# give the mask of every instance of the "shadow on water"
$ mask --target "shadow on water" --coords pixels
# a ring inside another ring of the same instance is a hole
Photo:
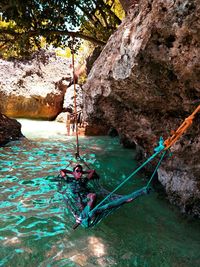
[[[160,198],[156,192],[138,199],[132,203],[124,206],[102,222],[97,227],[90,229],[84,229],[80,227],[75,231],[71,229],[73,221],[62,200],[62,196],[57,191],[57,186],[51,179],[58,174],[59,170],[67,165],[68,161],[73,159],[75,138],[66,137],[62,132],[50,139],[35,135],[31,140],[24,140],[11,143],[4,147],[0,148],[0,161],[1,165],[0,176],[0,238],[1,242],[0,253],[0,266],[41,266],[61,267],[66,266],[114,266],[123,267],[127,266],[146,267],[190,267],[200,266],[200,226],[199,222],[183,216],[164,199]],[[107,137],[90,138],[80,138],[82,156],[101,174],[103,184],[112,189],[121,181],[129,175],[136,166],[134,151],[121,148],[117,139],[111,139]],[[137,176],[122,190],[127,194],[131,188],[145,182],[142,177]]]

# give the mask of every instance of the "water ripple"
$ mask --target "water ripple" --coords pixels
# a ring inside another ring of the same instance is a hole
[[[1,164],[0,177],[0,238],[1,242],[0,255],[0,266],[41,267],[84,266],[88,267],[97,266],[102,267],[117,266],[121,267],[128,266],[148,267],[161,266],[183,266],[188,267],[200,266],[199,243],[199,224],[195,222],[188,222],[182,218],[163,201],[157,198],[155,193],[147,198],[143,198],[112,215],[94,229],[88,230],[80,228],[74,232],[71,228],[74,221],[62,200],[62,196],[58,193],[56,183],[51,180],[58,174],[60,168],[66,167],[70,161],[74,161],[74,138],[66,140],[42,141],[18,141],[0,148],[0,160]],[[135,164],[133,151],[124,149],[119,144],[117,139],[99,138],[82,138],[81,154],[88,163],[93,165],[102,176],[102,182],[111,189],[128,175]],[[128,184],[125,193],[140,180],[136,179]]]

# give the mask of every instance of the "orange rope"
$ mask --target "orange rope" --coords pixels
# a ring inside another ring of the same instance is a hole
[[[74,92],[74,120],[75,124],[76,138],[76,157],[80,156],[79,155],[79,147],[78,132],[77,114],[77,108],[76,97],[77,99],[76,94],[76,86],[75,73],[74,54],[74,50],[73,46],[71,50],[72,56],[72,60],[73,72],[73,76]],[[73,43],[74,45],[74,41],[73,39]]]
[[[166,150],[172,146],[180,137],[190,126],[192,123],[195,116],[200,110],[200,105],[199,105],[190,116],[186,118],[179,128],[173,133],[173,135],[166,140],[164,141],[165,149]]]

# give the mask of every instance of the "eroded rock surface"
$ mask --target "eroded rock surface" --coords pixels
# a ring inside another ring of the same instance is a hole
[[[171,130],[175,130],[200,102],[200,6],[198,0],[189,1],[185,0],[181,1],[175,0],[164,1],[158,0],[151,1],[141,0],[134,8],[129,10],[128,15],[118,29],[109,40],[106,46],[95,63],[91,71],[87,82],[84,88],[85,94],[85,110],[90,122],[101,120],[103,124],[113,128],[117,130],[122,140],[128,140],[130,144],[135,144],[143,150],[143,155],[147,156],[151,154],[160,136],[167,138]],[[200,147],[200,115],[198,114],[195,119],[193,125],[172,149],[173,157],[166,159],[164,163],[160,168],[158,174],[160,182],[164,185],[170,201],[181,207],[182,211],[187,212],[200,217],[200,159],[199,155]]]
[[[23,136],[21,132],[21,124],[17,121],[15,119],[11,119],[4,115],[0,113],[0,146],[5,144],[9,142],[10,141],[17,140]]]
[[[34,59],[21,62],[13,61],[7,61],[0,59],[0,111],[10,117],[16,117],[38,119],[54,119],[62,110],[63,99],[65,91],[71,79],[72,73],[70,66],[71,60],[59,58],[52,54],[41,51],[32,58]]]

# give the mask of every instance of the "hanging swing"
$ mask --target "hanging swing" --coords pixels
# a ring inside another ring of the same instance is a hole
[[[72,182],[72,178],[68,176],[65,180],[60,176],[57,177],[59,191],[63,196],[64,201],[68,209],[74,217],[77,223],[72,227],[75,228],[80,225],[86,228],[94,226],[98,224],[102,219],[106,217],[112,213],[117,209],[126,203],[130,203],[138,197],[149,193],[150,184],[166,153],[166,151],[164,151],[159,159],[156,167],[146,186],[134,191],[127,195],[116,194],[116,191],[120,188],[137,173],[145,166],[157,156],[164,148],[163,139],[160,139],[159,146],[155,148],[155,153],[131,174],[111,192],[110,192],[101,186],[98,175],[94,176],[88,183],[90,192],[95,192],[97,196],[97,200],[99,201],[93,209],[88,212],[80,206],[80,199],[71,192],[68,186],[69,183]],[[85,164],[89,169],[89,167],[83,160],[79,155],[79,163]]]
[[[90,210],[87,210],[87,205],[84,207],[80,205],[80,197],[74,196],[68,186],[72,182],[76,179],[67,175],[65,180],[59,175],[55,180],[59,182],[58,185],[59,191],[63,196],[64,201],[68,209],[71,213],[76,221],[76,223],[73,228],[74,229],[80,225],[86,228],[96,226],[101,220],[109,215],[126,203],[130,203],[131,202],[140,196],[145,195],[149,193],[151,183],[162,161],[172,145],[176,142],[192,123],[195,116],[200,110],[200,104],[191,115],[187,118],[184,121],[179,128],[175,131],[171,137],[164,141],[162,137],[160,138],[158,146],[154,150],[154,154],[152,155],[142,164],[135,170],[122,182],[111,192],[102,187],[99,181],[99,177],[96,173],[92,179],[88,181],[88,191],[95,192],[98,201],[94,207]],[[153,172],[146,185],[138,190],[134,191],[127,195],[122,195],[116,194],[116,191],[124,185],[133,177],[143,168],[150,162],[154,160],[155,158],[159,158],[157,164]],[[76,150],[75,154],[76,164],[84,164],[88,170],[90,169],[89,165],[80,157],[79,152],[79,144],[78,133],[77,116],[76,93],[75,75],[74,60],[74,51],[73,46],[71,50],[72,58],[73,73],[74,95],[74,115],[75,121],[76,143]],[[68,166],[73,164],[70,162]]]

